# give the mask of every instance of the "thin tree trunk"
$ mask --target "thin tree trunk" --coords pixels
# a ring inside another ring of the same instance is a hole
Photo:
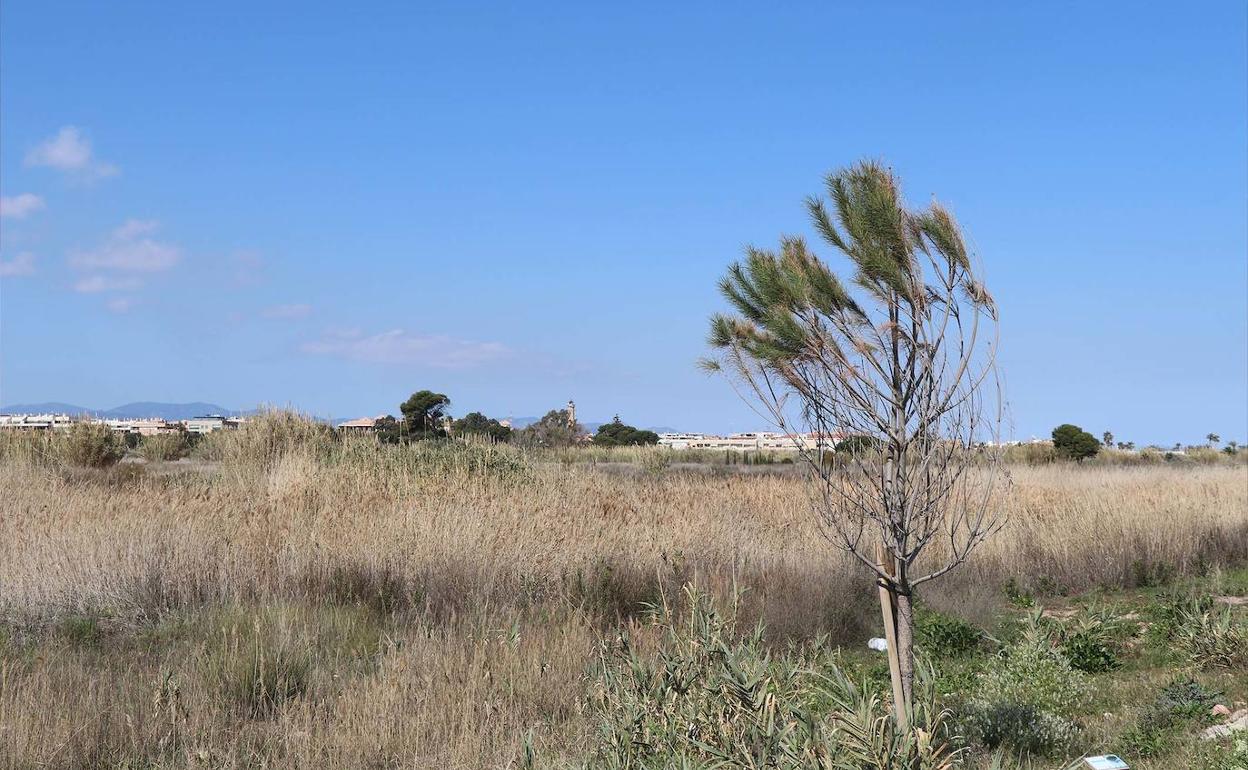
[[[896,593],[897,613],[897,650],[906,715],[912,714],[914,674],[913,633],[913,611],[912,596],[908,593]]]

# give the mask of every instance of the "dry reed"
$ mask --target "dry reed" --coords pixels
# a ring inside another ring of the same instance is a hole
[[[875,623],[868,577],[818,536],[801,479],[794,474],[612,473],[587,464],[547,462],[497,446],[378,448],[289,424],[280,433],[226,437],[210,449],[220,464],[178,462],[135,471],[71,471],[8,452],[0,473],[0,767],[116,765],[126,760],[152,767],[499,766],[517,763],[526,734],[549,756],[577,755],[584,738],[585,675],[596,644],[660,596],[693,579],[722,594],[734,583],[747,589],[746,613],[766,620],[773,641],[827,635],[832,642],[859,645]],[[1131,468],[1054,466],[1015,468],[1010,521],[962,570],[924,594],[927,601],[974,615],[975,604],[996,600],[1006,580],[1052,591],[1131,585],[1157,574],[1188,574],[1248,560],[1248,470],[1241,465]],[[268,693],[264,708],[239,710],[239,692]]]

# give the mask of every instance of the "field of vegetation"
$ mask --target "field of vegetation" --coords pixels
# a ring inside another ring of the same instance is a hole
[[[1064,768],[1085,753],[1119,752],[1136,768],[1248,769],[1248,739],[1199,736],[1248,702],[1248,467],[1239,456],[1180,462],[1011,464],[1010,521],[959,570],[921,589],[918,620],[922,684],[915,715],[918,737],[896,734],[888,717],[888,663],[865,643],[879,634],[880,612],[870,576],[821,538],[799,466],[785,462],[690,464],[654,448],[545,451],[450,441],[381,446],[278,412],[208,438],[185,460],[163,445],[110,465],[112,449],[61,446],[37,437],[0,437],[0,768],[120,768],[533,767]]]

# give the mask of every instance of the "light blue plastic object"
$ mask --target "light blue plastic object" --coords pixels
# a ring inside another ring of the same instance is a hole
[[[1118,756],[1113,754],[1090,757],[1085,758],[1085,765],[1092,770],[1131,770],[1126,762]]]

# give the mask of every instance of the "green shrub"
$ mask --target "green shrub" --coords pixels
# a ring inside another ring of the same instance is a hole
[[[104,424],[79,421],[66,430],[58,431],[53,438],[52,445],[54,454],[63,464],[83,467],[102,468],[116,464],[125,454],[126,449],[123,437]]]
[[[971,733],[979,743],[990,749],[1008,747],[1015,752],[1038,755],[1053,755],[1061,752],[1072,742],[1077,732],[1077,726],[1069,720],[1038,708],[1032,704],[1004,701],[979,705],[973,710],[968,726]]]
[[[1077,726],[1069,719],[1086,698],[1089,688],[1086,675],[1073,667],[1064,654],[1054,646],[1038,612],[1029,616],[1020,639],[994,656],[978,679],[975,694],[966,707],[965,717],[968,736],[991,748],[1007,746],[1019,751],[1046,755],[1057,753],[1066,748],[1077,733]]]
[[[1075,669],[1090,673],[1100,673],[1110,671],[1119,667],[1120,663],[1114,649],[1106,642],[1105,638],[1095,631],[1076,631],[1065,638],[1061,645],[1061,651]]]
[[[930,657],[943,658],[956,657],[965,655],[977,649],[983,637],[983,631],[959,618],[921,606],[916,613],[915,624],[917,645]]]
[[[1124,623],[1111,608],[1085,608],[1073,622],[1058,623],[1056,637],[1061,651],[1076,669],[1089,673],[1101,673],[1117,669],[1121,666],[1120,655],[1127,639],[1136,636],[1137,630],[1135,626]]]

